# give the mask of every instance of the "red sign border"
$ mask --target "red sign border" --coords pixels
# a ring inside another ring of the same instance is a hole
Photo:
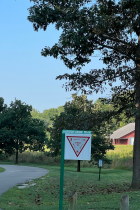
[[[90,137],[88,136],[66,136],[74,152],[77,157],[78,157],[87,143],[89,141]],[[79,154],[77,155],[74,148],[73,147],[73,146],[69,140],[68,137],[72,137],[83,138],[88,138],[82,148]]]

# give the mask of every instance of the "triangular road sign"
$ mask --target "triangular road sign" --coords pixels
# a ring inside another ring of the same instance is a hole
[[[66,136],[73,150],[77,157],[79,156],[86,144],[90,138],[91,137],[81,136]]]

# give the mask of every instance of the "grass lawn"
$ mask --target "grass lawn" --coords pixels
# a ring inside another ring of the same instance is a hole
[[[5,171],[5,169],[0,167],[0,173],[4,171]]]
[[[101,169],[101,179],[102,180],[98,181],[99,175],[99,168],[82,168],[80,173],[76,172],[76,167],[65,167],[64,180],[64,210],[68,210],[68,198],[72,191],[76,191],[78,194],[77,200],[78,206],[78,210],[84,210],[88,209],[93,210],[98,210],[102,209],[111,210],[119,210],[119,205],[120,199],[122,194],[128,194],[130,198],[130,209],[136,210],[140,209],[140,191],[131,191],[130,188],[131,179],[132,175],[132,171],[127,170],[109,169]],[[26,165],[43,167],[50,170],[50,172],[44,176],[38,179],[33,180],[37,185],[33,186],[28,187],[30,188],[18,189],[18,186],[14,187],[3,194],[0,198],[0,207],[4,210],[59,210],[59,193],[60,171],[60,167],[56,166],[52,166],[32,164],[26,164]]]

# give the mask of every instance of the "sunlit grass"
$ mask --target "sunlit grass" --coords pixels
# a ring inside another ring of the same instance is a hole
[[[131,145],[116,145],[115,148],[115,150],[112,150],[108,151],[106,157],[111,160],[112,160],[112,164],[111,167],[113,168],[132,169],[133,159],[133,146]]]
[[[115,150],[111,150],[107,151],[106,157],[111,160],[112,160],[112,164],[110,165],[106,165],[106,168],[128,169],[132,169],[133,163],[133,146],[129,145],[117,145],[119,146],[115,146]],[[44,152],[34,152],[26,151],[22,153],[19,153],[19,163],[31,163],[53,165],[60,165],[61,160],[61,156],[52,157],[48,157],[47,155],[47,151],[44,155]],[[15,162],[15,155],[10,156],[12,157],[7,158],[6,159],[4,155],[0,157],[0,160],[3,161]],[[81,161],[81,167],[95,167],[91,162],[85,161]],[[77,166],[77,161],[70,161],[68,160],[64,162],[70,166],[70,165],[76,168]],[[103,165],[104,167],[104,162]]]

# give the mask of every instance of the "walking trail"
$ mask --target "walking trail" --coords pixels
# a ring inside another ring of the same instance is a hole
[[[49,170],[41,168],[35,167],[24,166],[12,165],[4,165],[0,164],[0,167],[4,168],[5,170],[4,172],[0,173],[0,196],[9,189],[19,184],[25,183],[25,182],[33,179],[40,178],[42,176],[46,175],[49,171]],[[2,210],[1,208],[0,210]]]

